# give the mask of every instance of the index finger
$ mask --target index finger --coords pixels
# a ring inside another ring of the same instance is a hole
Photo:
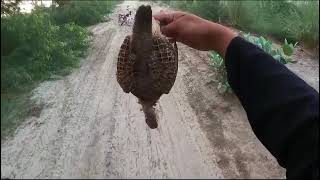
[[[168,13],[164,13],[163,11],[159,11],[161,12],[155,15],[154,16],[155,19],[160,21],[161,25],[167,25],[183,16],[187,14],[187,13],[179,11],[175,11]]]
[[[160,21],[161,26],[162,25],[166,25],[170,23],[174,20],[174,16],[173,13],[168,14],[161,12],[153,16],[156,20]]]

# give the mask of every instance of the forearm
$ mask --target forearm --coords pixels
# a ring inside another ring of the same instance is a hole
[[[319,125],[319,94],[302,80],[290,71],[283,65],[275,60],[261,49],[237,36],[231,42],[227,49],[225,60],[229,83],[241,102],[247,114],[249,122],[256,135],[265,146],[277,159],[280,165],[287,169],[287,178],[301,178],[305,177],[314,178],[319,175],[318,157]]]
[[[221,57],[225,58],[226,49],[234,37],[235,38],[238,34],[229,28],[228,28],[217,23],[214,23],[210,21],[207,21],[205,22],[209,24],[208,33],[207,31],[208,35],[207,34],[210,44],[208,45],[212,48],[211,49],[218,53]]]

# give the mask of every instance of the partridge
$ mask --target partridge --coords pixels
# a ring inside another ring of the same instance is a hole
[[[153,129],[158,127],[157,117],[154,110],[154,107],[162,94],[168,94],[173,86],[175,81],[178,69],[178,51],[176,43],[172,44],[166,37],[161,34],[159,23],[153,19],[151,7],[142,5],[137,10],[135,17],[132,34],[125,37],[120,49],[118,56],[116,77],[117,75],[117,81],[125,93],[131,93],[138,98],[139,102],[142,106],[142,109],[145,115],[145,119],[148,126]]]

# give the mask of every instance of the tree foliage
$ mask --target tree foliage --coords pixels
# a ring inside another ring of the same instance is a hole
[[[18,8],[19,3],[23,0],[1,0],[1,16],[5,15],[5,16],[13,14],[19,12],[19,6]]]

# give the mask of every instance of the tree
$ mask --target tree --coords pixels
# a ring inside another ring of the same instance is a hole
[[[58,4],[59,7],[61,7],[71,2],[69,1],[71,0],[52,0],[52,2]]]
[[[35,5],[35,7],[39,6],[39,1],[40,3],[40,5],[43,6],[43,0],[31,0],[34,7]]]
[[[16,13],[20,11],[20,8],[18,7],[19,3],[23,0],[1,0],[1,16],[6,15],[4,16],[10,15]]]

